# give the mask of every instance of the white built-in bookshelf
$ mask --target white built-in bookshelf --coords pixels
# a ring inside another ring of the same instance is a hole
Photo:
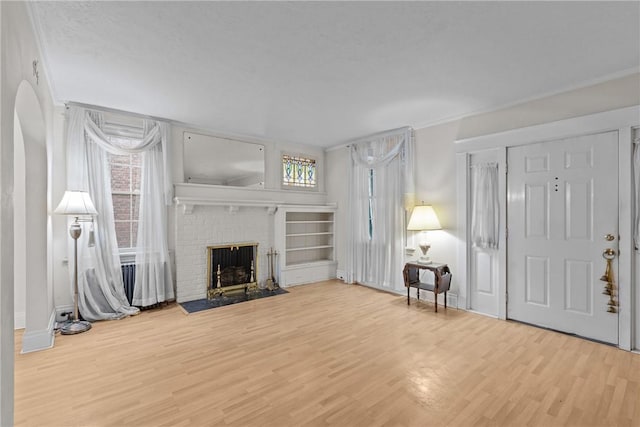
[[[335,206],[281,206],[277,209],[275,230],[276,246],[280,254],[279,261],[280,285],[284,287],[334,278],[336,273],[336,266],[334,244],[334,224]]]

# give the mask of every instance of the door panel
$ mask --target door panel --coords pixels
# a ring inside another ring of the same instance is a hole
[[[566,240],[591,240],[593,227],[591,215],[593,211],[593,180],[586,181],[567,181],[565,185],[566,199]]]
[[[548,187],[546,183],[540,184],[526,184],[526,195],[525,200],[526,208],[526,236],[529,238],[539,238],[548,239],[549,223],[548,201],[549,197]]]
[[[593,308],[591,296],[593,293],[593,263],[584,261],[567,259],[565,262],[565,279],[564,283],[565,289],[565,309],[568,310],[588,315],[593,315]]]
[[[545,257],[526,256],[526,303],[539,305],[548,306],[549,297],[549,259]]]
[[[508,207],[507,211],[508,241],[508,301],[507,314],[510,318],[612,343],[618,343],[617,314],[607,312],[608,296],[602,294],[605,284],[599,279],[605,268],[602,252],[607,248],[617,249],[617,240],[609,243],[603,238],[608,233],[618,236],[618,132],[605,133],[534,144],[508,149]],[[617,272],[617,258],[612,268]]]

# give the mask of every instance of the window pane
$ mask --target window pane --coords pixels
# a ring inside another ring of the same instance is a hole
[[[374,225],[374,170],[370,168],[369,173],[369,183],[368,187],[369,192],[368,205],[368,230],[369,240],[373,239]]]
[[[131,186],[131,191],[135,192],[139,192],[141,188],[141,168],[139,167],[132,167],[131,170],[131,177],[132,183],[131,181],[132,188]]]
[[[120,248],[132,248],[131,239],[131,222],[127,221],[115,221],[116,234],[118,246]]]
[[[117,221],[129,221],[132,219],[131,214],[132,214],[131,199],[132,196],[128,195],[115,194],[112,195],[114,214],[114,219]]]
[[[131,165],[136,166],[141,166],[142,164],[142,154],[144,153],[135,153],[130,155],[130,159]]]
[[[134,153],[136,154],[118,155],[109,154],[109,159],[111,171],[111,178],[112,196],[116,234],[118,247],[122,249],[135,248],[137,241],[138,218],[140,198],[139,194],[141,187],[141,175],[142,153]]]
[[[134,195],[130,197],[132,197],[132,201],[131,220],[136,221],[138,220],[139,216],[140,200],[140,196],[138,195]]]
[[[138,225],[138,221],[132,221],[131,224],[131,243],[130,247],[137,247],[137,239]]]
[[[112,192],[131,192],[130,185],[131,181],[130,176],[130,167],[126,166],[111,164],[111,184]]]
[[[316,167],[315,160],[303,157],[298,157],[286,155],[282,155],[282,162],[283,167],[282,174],[282,179],[283,185],[302,187],[316,187]]]

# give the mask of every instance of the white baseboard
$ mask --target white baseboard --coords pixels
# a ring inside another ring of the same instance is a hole
[[[345,279],[346,276],[344,271],[342,270],[336,270],[336,278],[338,279],[346,282]]]
[[[31,331],[25,331],[23,337],[21,354],[29,353],[52,348],[54,344],[54,328],[56,316],[56,311],[52,310],[47,328],[43,330]]]
[[[498,319],[500,318],[496,315],[485,313],[478,311],[469,309],[468,312],[480,315],[487,317],[494,318],[494,319]]]
[[[453,307],[459,308],[458,305],[458,295],[454,293],[448,292],[447,295],[447,302],[448,306]]]
[[[467,300],[465,296],[459,295],[458,296],[458,309],[465,310],[467,310]]]
[[[25,328],[26,322],[26,313],[24,312],[15,312],[14,315],[14,330],[23,329]]]

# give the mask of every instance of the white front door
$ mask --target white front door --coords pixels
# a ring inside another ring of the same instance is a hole
[[[508,229],[507,314],[509,318],[614,344],[618,344],[618,315],[608,312],[609,297],[603,294],[606,283],[600,280],[605,271],[606,263],[602,255],[607,247],[618,251],[618,132],[608,132],[516,147],[508,149],[508,188],[507,225]],[[615,276],[617,272],[617,256],[612,265]],[[606,235],[615,236],[613,241],[605,240]]]

